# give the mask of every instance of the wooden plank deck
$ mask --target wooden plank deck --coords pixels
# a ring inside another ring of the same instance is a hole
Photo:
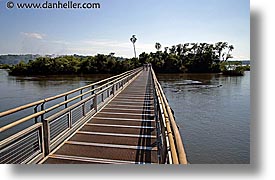
[[[152,163],[158,163],[158,155],[156,131],[156,125],[154,117],[154,106],[152,81],[148,71],[143,71],[140,75],[108,104],[71,137],[66,141],[62,145],[43,160],[43,163],[48,164],[89,164],[116,164],[133,163],[137,164]]]

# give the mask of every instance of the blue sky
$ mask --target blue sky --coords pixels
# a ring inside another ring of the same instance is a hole
[[[0,38],[0,54],[24,54],[28,53],[43,54],[71,54],[94,55],[98,53],[108,54],[115,51],[116,56],[130,57],[134,56],[132,45],[129,39],[135,33],[138,39],[136,45],[137,53],[156,51],[154,47],[156,42],[160,42],[163,47],[175,45],[180,43],[197,42],[215,43],[219,41],[225,41],[235,46],[233,53],[234,59],[250,59],[250,4],[249,0],[172,0],[168,1],[160,0],[97,0],[99,1],[86,0],[82,1],[76,0],[73,2],[99,2],[101,5],[101,9],[19,9],[15,8],[11,9],[6,8],[6,4],[9,0],[0,0],[0,21],[1,25]],[[22,0],[14,0],[13,3],[29,2],[39,2],[43,3],[44,1]],[[48,2],[57,2],[57,0],[51,0]]]

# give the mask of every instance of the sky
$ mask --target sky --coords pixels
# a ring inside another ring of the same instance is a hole
[[[107,54],[114,52],[116,56],[120,56],[129,58],[134,56],[133,47],[130,41],[131,36],[135,34],[137,38],[136,46],[137,56],[143,52],[156,52],[155,43],[158,42],[162,45],[162,49],[174,45],[188,43],[215,43],[221,41],[227,42],[235,48],[232,53],[234,59],[246,60],[250,60],[250,0],[149,0],[86,0],[82,1],[76,0],[72,2],[91,3],[100,3],[100,9],[20,9],[16,7],[16,3],[29,3],[38,2],[43,3],[47,0],[13,0],[14,7],[10,9],[7,8],[7,3],[11,0],[0,0],[0,54],[54,54],[58,55],[73,54],[86,55]],[[49,2],[59,2],[56,0],[49,0]]]

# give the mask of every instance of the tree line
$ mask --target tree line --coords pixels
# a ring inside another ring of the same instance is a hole
[[[109,55],[99,54],[95,56],[74,56],[76,55],[68,56],[62,56],[53,58],[47,57],[40,57],[34,60],[31,60],[27,63],[22,61],[19,63],[10,67],[9,75],[47,75],[70,74],[116,74],[127,71],[127,70],[135,68],[136,66],[131,59],[123,59]]]
[[[180,44],[169,47],[164,47],[162,50],[162,45],[158,42],[155,44],[156,52],[144,53],[146,52],[141,53],[138,58],[125,58],[115,57],[113,52],[108,55],[99,54],[94,56],[62,56],[53,58],[47,57],[39,57],[26,63],[22,61],[19,63],[10,67],[10,75],[38,75],[61,74],[93,74],[106,73],[115,74],[127,71],[128,70],[139,67],[146,63],[151,63],[155,71],[159,73],[198,73],[221,72],[222,64],[232,57],[231,53],[234,47],[226,42],[219,42],[215,44],[201,43],[190,43]],[[137,39],[131,39],[133,46]]]
[[[191,73],[197,73],[220,72],[221,70],[221,64],[225,62],[232,57],[231,53],[234,48],[233,45],[230,45],[226,42],[219,42],[215,44],[201,43],[188,43],[175,45],[171,47],[164,47],[164,51],[161,51],[161,44],[157,42],[155,45],[156,51],[154,54],[153,52],[149,53],[144,53],[140,54],[139,59],[141,63],[146,62],[152,63],[154,68],[157,72],[172,73],[186,72]]]
[[[23,61],[27,63],[30,59],[31,60],[35,59],[40,56],[36,54],[36,55],[31,54],[19,55],[7,54],[9,55],[0,55],[0,65],[6,64],[7,65],[12,65],[17,64],[21,61]]]

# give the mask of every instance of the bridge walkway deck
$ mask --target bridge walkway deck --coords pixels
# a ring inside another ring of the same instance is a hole
[[[50,164],[79,164],[83,163],[100,164],[118,164],[131,163],[135,164],[158,163],[158,148],[156,124],[154,116],[153,82],[149,71],[142,71],[142,73],[121,92],[116,96],[104,107],[97,113],[85,124],[64,142],[54,151],[41,161],[41,163]]]

